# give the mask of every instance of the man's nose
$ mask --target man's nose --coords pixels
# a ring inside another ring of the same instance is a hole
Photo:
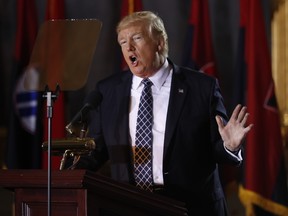
[[[128,43],[127,41],[127,48],[126,46],[127,51],[133,51],[135,48],[133,42],[129,41]]]

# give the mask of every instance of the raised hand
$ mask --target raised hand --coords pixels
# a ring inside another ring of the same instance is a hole
[[[253,124],[248,124],[250,125],[246,126],[247,118],[248,120],[249,113],[247,113],[247,107],[238,104],[235,108],[230,119],[229,120],[225,126],[224,123],[221,117],[217,115],[216,120],[218,125],[218,129],[223,141],[226,148],[231,151],[236,151],[240,149],[242,143],[245,138],[247,133],[250,131],[253,126]]]

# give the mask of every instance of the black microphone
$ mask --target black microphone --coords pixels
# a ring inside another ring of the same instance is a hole
[[[96,109],[100,104],[102,100],[102,96],[100,92],[98,91],[94,91],[90,92],[85,101],[85,104],[81,109],[73,118],[69,124],[65,127],[67,131],[71,134],[73,134],[73,130],[72,129],[74,124],[77,123],[86,123],[88,114],[92,109]]]

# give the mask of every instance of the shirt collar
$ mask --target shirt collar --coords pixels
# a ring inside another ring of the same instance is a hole
[[[169,66],[169,65],[167,58],[162,66],[153,76],[149,77],[150,80],[157,89],[160,90],[167,78],[169,74],[170,67]],[[143,78],[135,76],[133,76],[133,81],[132,88],[135,89],[139,88],[140,85]]]

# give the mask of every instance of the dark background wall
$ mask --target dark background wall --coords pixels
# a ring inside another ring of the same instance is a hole
[[[115,27],[120,18],[121,1],[109,0],[87,0],[83,1],[77,0],[66,0],[66,19],[88,19],[92,18],[99,19],[103,24],[100,37],[90,69],[88,81],[84,87],[77,91],[69,92],[66,100],[68,108],[67,119],[71,118],[82,105],[83,95],[92,89],[97,81],[102,78],[116,72],[119,66],[119,56],[120,50],[116,40]],[[233,96],[231,90],[234,84],[233,74],[235,59],[238,29],[239,25],[239,1],[221,0],[214,1],[210,0],[210,11],[213,42],[221,86],[228,110],[235,105],[230,102]],[[151,10],[159,14],[163,19],[165,23],[169,38],[169,56],[176,64],[182,64],[185,44],[185,39],[190,11],[190,0],[159,0],[155,1],[143,0],[143,10]],[[0,125],[5,127],[8,120],[6,114],[10,109],[10,105],[8,102],[8,91],[12,68],[12,60],[17,23],[16,22],[16,0],[0,0],[0,74],[1,78],[0,83],[0,96],[2,100],[0,119]],[[45,13],[46,1],[42,0],[36,0],[38,11],[39,26],[43,23]],[[68,105],[73,101],[73,106]]]

